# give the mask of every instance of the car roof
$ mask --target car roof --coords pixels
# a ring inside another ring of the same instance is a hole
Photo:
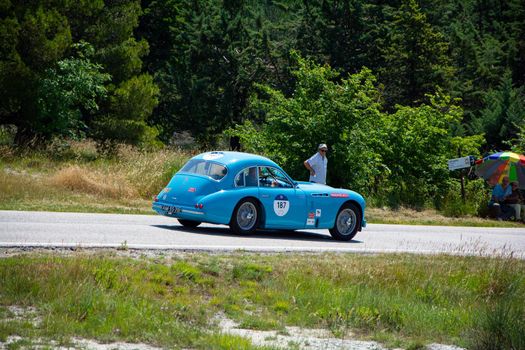
[[[258,165],[263,166],[272,166],[280,168],[276,163],[269,159],[265,157],[258,155],[247,153],[242,152],[222,151],[213,151],[200,154],[192,158],[197,160],[201,159],[216,162],[224,165],[227,167],[234,169],[241,169],[250,166]]]

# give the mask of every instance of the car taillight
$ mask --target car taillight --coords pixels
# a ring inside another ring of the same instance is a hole
[[[153,199],[154,199],[155,202],[159,202],[157,201],[159,200],[157,195],[155,195]]]
[[[199,204],[195,204],[195,208],[198,209],[203,209],[203,204],[201,203]]]

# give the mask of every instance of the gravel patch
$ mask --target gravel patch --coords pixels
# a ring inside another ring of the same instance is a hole
[[[286,332],[272,331],[262,331],[238,328],[238,324],[221,313],[216,316],[216,321],[223,332],[244,337],[250,339],[253,344],[260,346],[271,346],[286,349],[292,347],[304,350],[315,350],[319,349],[328,350],[387,350],[382,345],[374,341],[363,341],[345,338],[343,339],[333,337],[332,333],[325,329],[311,329],[295,327],[286,327]],[[426,347],[427,350],[466,350],[455,346],[439,344],[431,344]],[[393,349],[397,350],[403,349]]]
[[[86,350],[160,350],[163,348],[154,347],[147,344],[139,343],[134,343],[116,342],[104,344],[91,340],[79,338],[72,338],[71,340],[72,344],[68,346],[61,346],[55,341],[45,341],[41,339],[33,340],[30,342],[24,340],[24,338],[17,336],[10,336],[5,343],[0,342],[0,349],[8,349],[13,346],[18,346],[22,349],[29,349],[42,350],[51,348],[61,350],[81,349]]]
[[[15,305],[11,305],[6,307],[7,311],[7,317],[2,319],[1,321],[7,321],[5,322],[14,321],[29,321],[32,325],[36,327],[40,325],[43,319],[38,315],[38,310],[33,307],[23,307]]]

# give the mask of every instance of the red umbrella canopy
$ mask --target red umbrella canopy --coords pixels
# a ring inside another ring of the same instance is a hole
[[[480,160],[476,161],[475,168],[475,173],[486,180],[492,185],[500,183],[504,176],[508,176],[511,182],[516,181],[519,183],[519,188],[525,189],[525,156],[511,152],[499,152],[488,156]]]

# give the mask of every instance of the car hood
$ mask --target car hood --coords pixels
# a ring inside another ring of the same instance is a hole
[[[316,183],[306,182],[297,182],[298,188],[305,192],[307,194],[315,196],[327,196],[335,198],[349,198],[365,202],[364,201],[363,197],[358,193],[351,190],[340,188],[334,188],[330,186]]]

